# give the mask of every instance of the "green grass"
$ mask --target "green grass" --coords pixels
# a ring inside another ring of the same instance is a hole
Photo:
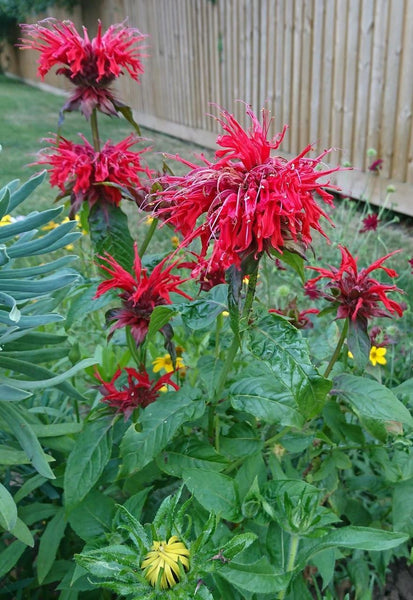
[[[27,166],[35,161],[37,152],[47,145],[42,139],[57,131],[59,112],[65,101],[62,96],[57,96],[0,74],[0,104],[1,124],[0,187],[15,179],[27,180],[31,176],[41,170],[39,166]],[[180,154],[191,161],[195,154],[206,150],[200,147],[183,141],[142,127],[142,136],[147,139],[142,145],[152,147],[154,151],[144,156],[152,169],[162,168],[163,153]],[[99,114],[99,131],[101,139],[105,141],[110,139],[115,143],[128,136],[132,131],[131,125],[124,118],[111,118],[105,115]],[[57,188],[51,189],[46,181],[19,209],[26,213],[40,208],[45,209],[52,204],[58,192]],[[61,134],[76,142],[77,133],[81,132],[91,142],[90,125],[80,113],[66,113]]]

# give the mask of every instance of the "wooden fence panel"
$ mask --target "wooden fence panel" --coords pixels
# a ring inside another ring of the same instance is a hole
[[[289,155],[297,153],[310,142],[319,152],[328,147],[338,149],[330,155],[330,162],[349,161],[356,167],[354,172],[341,174],[339,178],[345,193],[359,196],[365,188],[372,158],[367,157],[367,149],[374,148],[383,162],[384,190],[388,182],[394,184],[398,190],[391,196],[398,210],[413,215],[413,66],[412,55],[413,33],[413,0],[101,0],[83,3],[83,13],[74,19],[93,29],[99,17],[105,25],[128,18],[129,24],[148,34],[148,54],[141,86],[123,76],[118,84],[119,93],[133,107],[141,124],[205,145],[213,145],[220,126],[208,114],[217,112],[212,103],[225,107],[246,123],[244,106],[237,99],[251,104],[256,113],[266,105],[274,117],[273,134],[287,122],[290,127],[281,150]],[[20,75],[34,80],[34,58],[26,54],[20,61]],[[51,75],[48,81],[57,86],[59,79]],[[380,204],[384,197],[374,197],[371,201]]]

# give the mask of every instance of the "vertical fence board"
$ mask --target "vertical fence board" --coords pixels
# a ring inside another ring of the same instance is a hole
[[[128,17],[128,24],[149,35],[149,56],[143,59],[145,70],[140,85],[124,76],[116,84],[119,95],[135,109],[141,121],[170,133],[209,144],[219,130],[219,124],[206,113],[216,111],[209,103],[216,103],[232,112],[245,124],[245,107],[238,100],[251,104],[257,113],[266,103],[275,118],[271,132],[279,131],[285,122],[291,126],[280,151],[294,155],[308,143],[314,144],[318,152],[331,145],[338,149],[329,159],[334,165],[338,160],[349,159],[359,172],[368,168],[367,149],[373,146],[384,161],[382,174],[398,184],[413,184],[413,0],[155,0],[99,0],[84,4],[71,17],[79,28],[83,21],[94,35],[99,17],[105,27]],[[29,80],[36,80],[36,54],[24,51],[10,62],[16,73]],[[51,73],[45,82],[70,91],[71,83]],[[61,9],[54,14],[60,18],[66,18]],[[407,203],[413,214],[413,203],[410,198]],[[403,195],[409,188],[399,187]]]

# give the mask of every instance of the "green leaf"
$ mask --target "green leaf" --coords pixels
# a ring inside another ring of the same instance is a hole
[[[65,513],[64,509],[62,507],[49,522],[41,537],[39,547],[37,558],[37,571],[39,584],[41,584],[47,575],[55,560],[58,548],[63,537],[66,526]]]
[[[25,481],[25,482],[16,493],[14,497],[16,503],[18,503],[27,496],[33,491],[45,483],[47,479],[40,475],[35,475]]]
[[[52,437],[67,436],[75,434],[80,432],[83,428],[83,423],[70,422],[68,423],[42,424],[32,424],[31,426],[35,434],[40,438],[47,438]]]
[[[42,226],[55,219],[62,211],[64,207],[57,207],[40,212],[36,212],[31,214],[1,228],[0,235],[0,242],[6,241],[22,233],[33,230]],[[76,224],[74,221],[72,227]]]
[[[218,572],[223,577],[233,585],[249,592],[256,594],[274,594],[286,589],[290,581],[291,573],[279,573],[274,566],[269,563],[267,557],[263,557],[256,562],[245,564],[237,563],[233,561],[222,566]]]
[[[78,504],[82,501],[98,480],[111,455],[112,445],[112,422],[106,419],[100,419],[86,424],[83,430],[79,435],[73,450],[68,457],[64,478],[65,504],[68,513]]]
[[[413,504],[412,500],[413,496],[413,479],[407,480],[396,483],[393,489],[393,496],[392,513],[393,527],[397,530],[406,532],[411,536],[413,536]]]
[[[284,390],[285,397],[289,396],[294,401],[305,418],[313,418],[319,414],[324,404],[327,394],[331,387],[331,382],[321,376],[312,364],[309,355],[308,347],[300,332],[283,319],[279,318],[274,314],[264,316],[251,328],[248,346],[251,353],[258,361],[262,361],[275,379],[280,390]]]
[[[390,389],[374,380],[349,374],[342,373],[334,378],[334,393],[347,401],[355,412],[360,416],[383,421],[398,421],[411,427],[413,426],[413,418],[408,410],[397,398]]]
[[[160,305],[156,306],[151,314],[150,319],[148,330],[146,337],[146,341],[148,342],[153,339],[156,333],[169,322],[176,313],[176,312],[173,308],[169,306]]]
[[[40,474],[47,478],[54,479],[55,477],[48,463],[47,457],[43,451],[39,442],[28,422],[23,417],[20,410],[11,403],[0,403],[0,416],[6,423],[18,441],[35,468]]]
[[[92,490],[81,503],[76,506],[70,514],[68,520],[71,527],[80,538],[86,541],[93,539],[104,534],[108,534],[112,528],[112,522],[115,512],[115,504],[112,499],[98,491]]]
[[[9,465],[30,464],[30,460],[27,456],[25,452],[13,449],[15,448],[2,446],[0,449],[0,464],[5,465]],[[50,456],[48,460],[52,460]]]
[[[371,345],[370,339],[363,322],[361,324],[358,320],[354,321],[350,318],[347,336],[347,343],[349,351],[352,353],[355,366],[361,370],[365,368],[369,360],[369,357]]]
[[[122,475],[128,475],[137,470],[141,469],[162,451],[173,438],[179,427],[186,422],[200,417],[205,409],[205,403],[197,400],[199,392],[186,386],[177,391],[165,393],[141,412],[139,423],[142,431],[137,431],[135,425],[130,426],[122,440],[120,449],[123,462],[121,469]]]
[[[189,469],[183,473],[183,479],[185,484],[189,490],[203,507],[207,510],[214,513],[231,522],[238,522],[242,519],[239,498],[238,487],[234,479],[220,473],[198,469]]]
[[[303,284],[305,283],[305,277],[304,260],[301,256],[296,253],[291,252],[284,249],[282,253],[275,250],[271,248],[271,254],[280,260],[292,267],[299,276]]]
[[[1,401],[6,401],[17,402],[28,398],[32,396],[32,393],[10,385],[0,384],[0,395]]]
[[[214,448],[210,445],[191,438],[183,443],[174,448],[163,452],[158,458],[157,462],[160,469],[164,472],[174,477],[181,478],[184,470],[195,468],[203,469],[206,471],[222,471],[228,464],[227,460],[216,452]]]
[[[365,527],[349,526],[335,529],[316,541],[314,545],[309,548],[308,547],[298,553],[298,564],[303,568],[308,563],[311,558],[319,552],[328,548],[342,547],[370,551],[383,551],[391,549],[400,545],[408,539],[407,534]]]
[[[215,322],[218,315],[227,309],[227,284],[221,284],[214,287],[203,295],[203,297],[187,304],[180,304],[179,309],[182,319],[187,326],[193,330],[205,329]]]
[[[89,227],[91,239],[97,255],[103,256],[106,252],[112,256],[121,266],[129,272],[132,270],[134,259],[134,244],[129,231],[127,217],[120,208],[110,204],[105,204],[104,211],[98,203],[94,205],[89,214]]]
[[[46,174],[46,169],[40,173],[32,177],[20,187],[17,189],[13,189],[11,193],[10,203],[8,211],[11,212],[22,202],[42,183],[45,178]],[[10,189],[12,189],[12,185],[9,184]]]
[[[19,518],[17,518],[16,525],[11,531],[12,535],[13,535],[18,539],[28,546],[34,547],[34,539],[32,534],[25,523]]]
[[[64,382],[80,371],[85,369],[90,366],[96,364],[96,360],[93,358],[89,358],[83,360],[64,372],[58,375],[42,367],[38,367],[30,363],[22,364],[24,361],[18,361],[15,359],[5,359],[4,363],[1,367],[18,370],[34,377],[37,375],[42,379],[22,380],[18,380],[11,378],[4,378],[4,381],[9,385],[15,385],[25,389],[36,389],[55,386]],[[48,377],[44,379],[46,373]]]
[[[12,496],[6,488],[0,483],[0,526],[9,531],[15,527],[17,519],[17,508],[14,500]]]
[[[33,256],[54,251],[72,243],[83,235],[79,232],[68,233],[75,227],[75,223],[71,221],[63,223],[43,236],[27,241],[22,241],[20,239],[8,248],[8,254],[10,258]]]
[[[26,548],[26,544],[18,540],[16,540],[6,547],[0,554],[0,578],[4,577],[17,563]]]
[[[117,111],[121,113],[124,117],[133,127],[139,136],[142,136],[141,131],[139,125],[137,124],[133,118],[133,113],[130,107],[122,104],[120,105],[115,102],[115,107]]]
[[[295,399],[293,391],[285,385],[282,377],[274,377],[273,373],[266,367],[261,362],[257,362],[255,371],[258,376],[241,378],[236,381],[230,388],[231,399],[231,403],[234,409],[247,412],[253,415],[258,419],[271,424],[301,428],[305,422],[304,417],[300,414],[298,405]]]
[[[0,220],[9,212],[8,209],[11,194],[9,189],[7,187],[0,189]]]

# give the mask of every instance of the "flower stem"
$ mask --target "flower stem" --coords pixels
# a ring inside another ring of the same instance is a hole
[[[347,335],[348,328],[349,322],[348,324],[348,317],[345,321],[341,334],[334,352],[332,356],[324,374],[324,377],[327,378],[331,371],[340,354],[342,347]]]
[[[217,440],[217,433],[214,434],[215,418],[215,406],[219,401],[227,379],[228,374],[231,370],[234,359],[240,346],[240,341],[244,331],[247,327],[255,293],[258,274],[258,261],[256,268],[250,276],[248,284],[248,288],[242,313],[240,320],[240,324],[246,324],[245,329],[240,330],[239,336],[234,335],[230,348],[228,349],[226,359],[222,368],[212,400],[209,406],[208,425],[208,437],[212,440]]]
[[[143,255],[144,255],[156,229],[158,221],[157,219],[153,219],[150,225],[143,241],[140,247],[139,248],[139,256],[142,260]]]
[[[96,152],[100,152],[100,141],[98,128],[97,115],[97,110],[98,109],[94,108],[91,115],[90,121],[92,133],[93,143],[94,148]]]
[[[242,336],[244,330],[241,330],[239,337],[235,335],[234,336],[232,343],[227,353],[226,359],[219,377],[214,396],[215,402],[219,400],[223,390],[227,376],[231,369],[235,357],[239,348],[239,340]],[[250,276],[247,292],[243,309],[242,314],[240,319],[240,323],[248,325],[248,321],[251,310],[256,288],[258,273],[258,263],[257,268]]]
[[[300,536],[297,534],[291,534],[290,539],[290,543],[288,559],[287,563],[286,572],[291,572],[294,570],[295,562],[298,550],[300,540]],[[278,600],[284,600],[286,593],[287,589],[279,591]]]

